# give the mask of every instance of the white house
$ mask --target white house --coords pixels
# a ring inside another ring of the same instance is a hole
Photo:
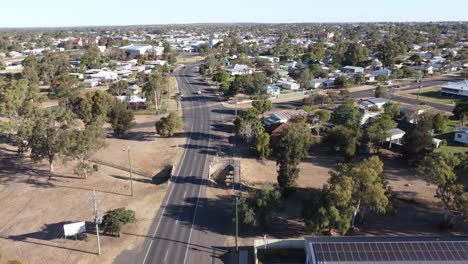
[[[118,78],[118,74],[115,72],[107,70],[102,70],[92,69],[87,71],[86,70],[85,77],[88,79],[97,79],[101,81],[110,81],[115,80]]]
[[[379,109],[383,109],[381,108],[390,100],[383,98],[374,98],[370,99],[364,100],[360,102],[360,107],[365,110],[367,110],[371,107],[375,106]]]
[[[389,146],[391,149],[391,145],[394,144],[401,145],[402,141],[403,136],[404,138],[405,133],[406,132],[398,128],[395,128],[390,131],[390,137],[386,138],[386,142],[389,142]]]
[[[468,144],[468,128],[463,128],[465,129],[460,129],[455,132],[454,141],[459,142],[464,144]]]
[[[135,84],[134,85],[130,85],[127,89],[126,94],[129,95],[136,95],[142,93],[142,88]]]
[[[468,82],[466,81],[463,81],[459,82],[450,82],[447,84],[441,87],[441,93],[449,94],[454,95],[468,97]]]
[[[375,77],[379,77],[377,76],[381,75],[388,77],[391,76],[392,72],[390,69],[385,68],[371,72],[371,76],[372,74]]]
[[[341,69],[341,72],[345,73],[356,74],[360,73],[364,73],[364,68],[360,67],[352,66],[346,66]]]
[[[82,82],[86,85],[86,86],[90,88],[95,87],[99,85],[99,79],[87,79]]]
[[[312,79],[309,84],[309,88],[315,89],[319,88],[323,86],[324,79]]]
[[[148,50],[152,48],[152,46],[151,45],[141,44],[133,44],[126,46],[119,48],[123,50],[127,53],[127,54],[135,56],[141,56],[145,54]]]
[[[240,64],[235,64],[226,68],[226,71],[230,73],[231,76],[243,75],[248,74],[252,74],[254,70],[246,65]]]
[[[281,87],[277,84],[270,84],[272,85],[268,85],[264,88],[266,88],[266,92],[268,95],[275,96],[279,95],[281,92]]]
[[[277,82],[280,86],[281,85],[282,88],[292,90],[296,90],[300,89],[300,85],[297,82],[293,81],[284,80],[280,80]]]

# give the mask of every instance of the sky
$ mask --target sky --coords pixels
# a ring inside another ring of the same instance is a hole
[[[350,22],[425,21],[468,21],[468,0],[288,0],[161,0],[80,0],[76,1],[64,0],[23,0],[17,1],[7,0],[0,5],[0,27],[55,27],[97,25],[134,25],[208,23],[222,23],[245,22],[271,23],[318,22]]]

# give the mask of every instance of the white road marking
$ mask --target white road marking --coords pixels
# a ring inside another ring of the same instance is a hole
[[[188,255],[188,251],[190,244],[193,228],[194,223],[195,223],[198,206],[199,201],[201,192],[203,186],[200,186],[199,188],[199,192],[198,192],[196,205],[190,230],[189,237],[187,243],[186,253],[185,254],[183,263],[185,264]],[[208,141],[207,148],[211,147],[210,146],[211,132],[211,126],[209,126],[208,137]],[[202,178],[202,180],[204,176],[206,171],[206,163],[207,165],[206,158],[205,157],[205,162],[203,170]],[[208,155],[204,156],[207,157]]]
[[[168,198],[165,203],[164,206],[163,210],[153,234],[153,239],[151,240],[144,258],[143,263],[144,264],[145,264],[152,245],[154,241],[154,237],[155,237],[159,227],[162,219],[165,213],[165,210],[170,199],[174,188],[174,184],[172,184],[170,192]],[[185,148],[182,156],[180,160],[181,162],[178,166],[178,172],[173,175],[179,175],[182,166],[181,165],[184,160],[185,156],[186,156],[187,148]],[[191,136],[193,132],[194,125],[193,121],[192,124],[190,132],[190,136],[188,137],[187,144],[191,144]],[[192,115],[194,115],[193,102],[192,100]],[[172,175],[171,178],[173,177]],[[166,254],[167,256],[167,251]]]
[[[169,250],[167,250],[165,254],[164,261],[165,263],[166,261]]]
[[[185,190],[183,197],[184,199],[186,196],[187,190],[186,192]]]

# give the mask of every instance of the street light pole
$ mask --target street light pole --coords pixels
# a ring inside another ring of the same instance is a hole
[[[95,224],[97,240],[98,255],[101,255],[100,239],[99,234],[99,225],[100,223],[97,210],[97,199],[96,192],[94,189],[92,194],[93,196],[94,213],[95,219]]]
[[[131,195],[132,197],[134,193],[133,188],[133,179],[132,170],[131,153],[131,149],[132,148],[128,147],[128,159],[129,163],[130,183],[131,191]]]
[[[236,196],[236,206],[235,210],[236,218],[236,233],[235,240],[236,254],[238,251],[238,211],[239,197]]]

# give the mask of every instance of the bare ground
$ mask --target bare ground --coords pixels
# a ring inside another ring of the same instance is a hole
[[[185,137],[179,137],[167,139],[159,138],[155,133],[154,122],[162,116],[140,115],[136,117],[137,126],[131,130],[126,138],[113,138],[111,131],[107,140],[109,146],[95,154],[94,159],[120,167],[128,168],[128,155],[126,148],[131,146],[132,162],[134,170],[134,197],[130,196],[129,172],[107,166],[99,165],[99,171],[85,179],[79,178],[72,172],[74,163],[56,164],[54,173],[50,179],[47,164],[32,164],[28,157],[20,159],[16,157],[15,148],[6,144],[0,144],[0,205],[2,212],[0,219],[0,264],[14,258],[24,263],[110,263],[123,251],[137,247],[143,240],[150,226],[168,187],[167,183],[157,185],[150,179],[168,165],[174,165],[182,154]],[[93,219],[93,208],[90,194],[94,188],[99,198],[98,209],[100,215],[111,209],[124,207],[136,211],[137,223],[125,226],[120,238],[101,235],[102,256],[97,255],[97,242],[92,223]],[[63,224],[86,220],[88,232],[77,240],[72,239],[63,240]],[[171,101],[168,109],[175,112],[175,103]]]

